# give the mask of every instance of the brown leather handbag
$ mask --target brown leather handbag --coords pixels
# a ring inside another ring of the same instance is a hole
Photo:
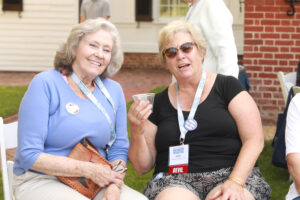
[[[86,138],[84,138],[77,144],[68,156],[69,157],[78,160],[96,163],[100,163],[101,164],[110,166],[112,169],[112,165],[101,155],[90,141]],[[101,187],[89,179],[82,177],[68,177],[58,176],[59,180],[72,188],[76,190],[88,198],[91,199],[101,190]]]

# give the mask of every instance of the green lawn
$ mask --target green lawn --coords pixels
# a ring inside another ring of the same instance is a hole
[[[21,100],[27,88],[28,87],[12,87],[0,86],[0,117],[6,118],[7,117],[17,113]]]
[[[272,195],[271,200],[284,200],[285,195],[287,192],[290,184],[288,170],[274,167],[271,163],[272,154],[273,150],[271,146],[271,141],[266,141],[264,150],[259,158],[258,163],[259,167],[267,182],[271,185],[272,189]],[[19,105],[23,95],[26,90],[26,87],[4,87],[0,86],[0,116],[7,117],[17,113]],[[152,174],[152,171],[142,176],[137,175],[129,162],[128,167],[128,171],[125,179],[125,183],[129,186],[141,192],[143,191],[145,187],[147,182],[150,178]],[[3,200],[2,180],[0,175],[1,182],[0,185],[0,200]],[[158,92],[164,89],[164,87],[153,89],[151,92]],[[129,108],[132,102],[127,104],[127,108]]]
[[[263,151],[258,160],[258,164],[261,171],[265,179],[270,185],[272,189],[272,191],[271,200],[284,200],[287,193],[290,185],[291,183],[289,180],[289,174],[287,169],[279,168],[271,164],[273,149],[271,145],[272,141],[266,141],[265,143],[265,147]]]

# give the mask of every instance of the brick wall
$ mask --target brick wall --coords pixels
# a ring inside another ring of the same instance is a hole
[[[259,106],[264,124],[274,124],[277,120],[277,114],[283,110],[284,106],[284,101],[281,93],[280,84],[277,78],[277,72],[280,71],[289,72],[296,71],[297,65],[300,58],[300,2],[295,3],[295,8],[296,12],[294,16],[287,16],[286,12],[291,9],[289,3],[285,0],[245,0],[244,43],[244,58],[243,62],[249,75],[251,87],[250,92]]]
[[[123,68],[130,68],[149,69],[165,69],[165,67],[161,65],[161,64],[156,53],[125,53],[124,56],[124,61]]]

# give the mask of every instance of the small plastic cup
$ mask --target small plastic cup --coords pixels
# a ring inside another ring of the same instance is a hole
[[[143,101],[147,101],[147,100],[151,103],[149,104],[153,104],[154,100],[155,93],[143,93],[141,94],[136,94],[132,96],[132,97],[135,102],[138,98],[139,99]]]

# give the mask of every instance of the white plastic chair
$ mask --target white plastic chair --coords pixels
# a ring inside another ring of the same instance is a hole
[[[285,74],[281,71],[279,71],[277,75],[280,82],[280,86],[281,86],[282,93],[285,103],[287,103],[287,99],[288,93],[291,87],[295,86],[296,84],[296,72],[292,72]]]
[[[295,94],[300,93],[300,87],[298,86],[294,86],[293,89],[294,95],[297,95]]]
[[[4,199],[7,200],[15,200],[12,189],[13,177],[13,168],[14,162],[6,159],[6,149],[9,149],[17,147],[17,132],[18,122],[15,122],[7,124],[3,124],[3,120],[1,116],[0,119],[0,136],[1,154],[2,174],[3,187],[4,193]]]

